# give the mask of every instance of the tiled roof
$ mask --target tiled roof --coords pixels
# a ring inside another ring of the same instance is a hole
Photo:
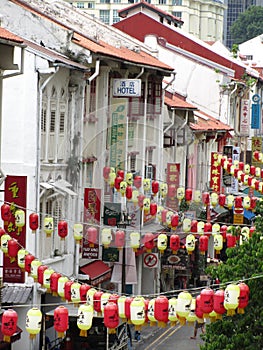
[[[195,106],[185,101],[186,100],[182,97],[180,97],[173,95],[171,97],[165,96],[164,103],[168,106],[172,108],[181,109],[190,109],[194,110],[198,108]]]
[[[4,28],[0,27],[0,40],[3,39],[3,40],[7,40],[15,42],[21,44],[23,43],[23,39],[16,35],[10,32]]]
[[[190,126],[193,131],[201,131],[199,132],[206,131],[229,131],[233,130],[230,126],[221,122],[215,118],[203,112],[199,111],[194,111],[194,114],[197,119],[197,123],[190,123]]]
[[[7,285],[2,288],[1,292],[2,296],[2,303],[13,304],[25,304],[27,301],[32,291],[32,287],[20,286],[14,285],[16,286],[8,285]]]

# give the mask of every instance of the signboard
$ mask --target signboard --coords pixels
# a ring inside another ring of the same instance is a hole
[[[104,248],[103,246],[102,256],[102,260],[105,262],[118,262],[119,260],[119,252],[118,248],[112,247]]]
[[[95,227],[99,227],[100,223],[101,211],[101,190],[96,188],[85,188],[84,193],[84,233],[82,249],[82,257],[89,259],[98,259],[99,255],[99,247],[98,242],[89,242],[88,240],[87,231],[90,226],[95,225]],[[98,232],[99,235],[99,229]]]
[[[249,136],[250,122],[249,124],[250,118],[250,100],[246,99],[242,99],[241,101],[240,120],[240,135],[243,136]]]
[[[259,103],[253,103],[252,106],[251,123],[251,129],[259,129],[260,127],[260,117],[261,107]]]
[[[107,202],[106,204],[105,202],[104,208],[103,221],[104,225],[113,226],[117,226],[117,223],[121,221],[121,203],[115,203]]]
[[[140,97],[141,95],[141,80],[139,79],[113,79],[113,96],[116,97]]]
[[[242,214],[234,214],[233,217],[233,224],[237,224],[239,225],[244,223],[244,215]]]
[[[234,165],[235,161],[239,162],[240,160],[240,147],[237,147],[233,146],[232,153],[232,161]],[[238,192],[238,179],[233,176],[231,178],[231,188],[232,192]]]
[[[262,137],[252,137],[252,154],[256,151],[262,152]],[[258,161],[257,162],[253,156],[252,158],[252,165],[256,167],[262,167],[262,163]]]
[[[15,224],[15,213],[17,209],[22,209],[25,213],[25,217],[27,217],[25,208],[27,207],[27,176],[7,176],[5,180],[5,194],[4,198],[6,203],[10,204],[11,208],[11,217],[9,221],[4,224],[4,229],[11,237],[16,239],[21,246],[25,248],[26,242],[26,224],[18,230]],[[4,255],[3,268],[3,282],[16,283],[24,283],[25,279],[25,275],[17,264],[17,260],[11,262],[10,258],[6,255]]]
[[[175,185],[176,189],[179,187],[180,177],[180,163],[167,163],[167,179],[166,181],[169,188],[169,185]],[[174,199],[166,197],[166,206],[170,208],[176,210],[178,209],[178,203],[177,198]]]
[[[158,264],[158,254],[156,253],[146,253],[148,254],[144,254],[144,260],[143,258],[144,266],[144,267],[151,268],[156,268]]]
[[[211,163],[210,182],[210,187],[212,191],[218,193],[218,195],[221,191],[221,165],[218,161],[218,155],[216,152],[212,152],[211,155]]]

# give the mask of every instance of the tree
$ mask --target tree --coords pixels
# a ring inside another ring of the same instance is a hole
[[[234,248],[228,248],[226,253],[228,257],[227,261],[221,264],[216,267],[208,268],[208,272],[212,278],[219,278],[222,287],[226,288],[226,283],[232,281],[243,281],[250,287],[250,298],[248,306],[245,309],[245,313],[240,315],[236,313],[233,317],[224,315],[222,320],[218,320],[207,325],[206,335],[201,335],[206,342],[201,347],[202,350],[263,350],[263,290],[262,286],[263,280],[263,201],[258,201],[256,209],[258,214],[255,221],[256,231],[248,241]]]
[[[237,19],[230,28],[230,32],[234,43],[236,44],[240,44],[263,33],[263,7],[259,6],[250,6],[247,10],[240,14]]]

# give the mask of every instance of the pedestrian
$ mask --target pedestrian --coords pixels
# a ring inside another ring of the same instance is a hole
[[[141,338],[140,331],[136,330],[134,335],[134,339],[137,341],[140,341]]]
[[[196,319],[194,329],[194,336],[189,337],[192,339],[196,339],[197,334],[197,330],[200,328],[202,333],[204,334],[205,332],[205,323],[204,319],[201,323],[199,320],[199,323]]]

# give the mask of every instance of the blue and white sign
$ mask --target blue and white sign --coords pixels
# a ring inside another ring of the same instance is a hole
[[[116,97],[140,97],[141,95],[141,80],[139,79],[114,79],[113,82],[113,96]]]
[[[260,121],[261,105],[258,103],[253,103],[252,105],[251,122],[251,129],[259,129],[260,127]]]

